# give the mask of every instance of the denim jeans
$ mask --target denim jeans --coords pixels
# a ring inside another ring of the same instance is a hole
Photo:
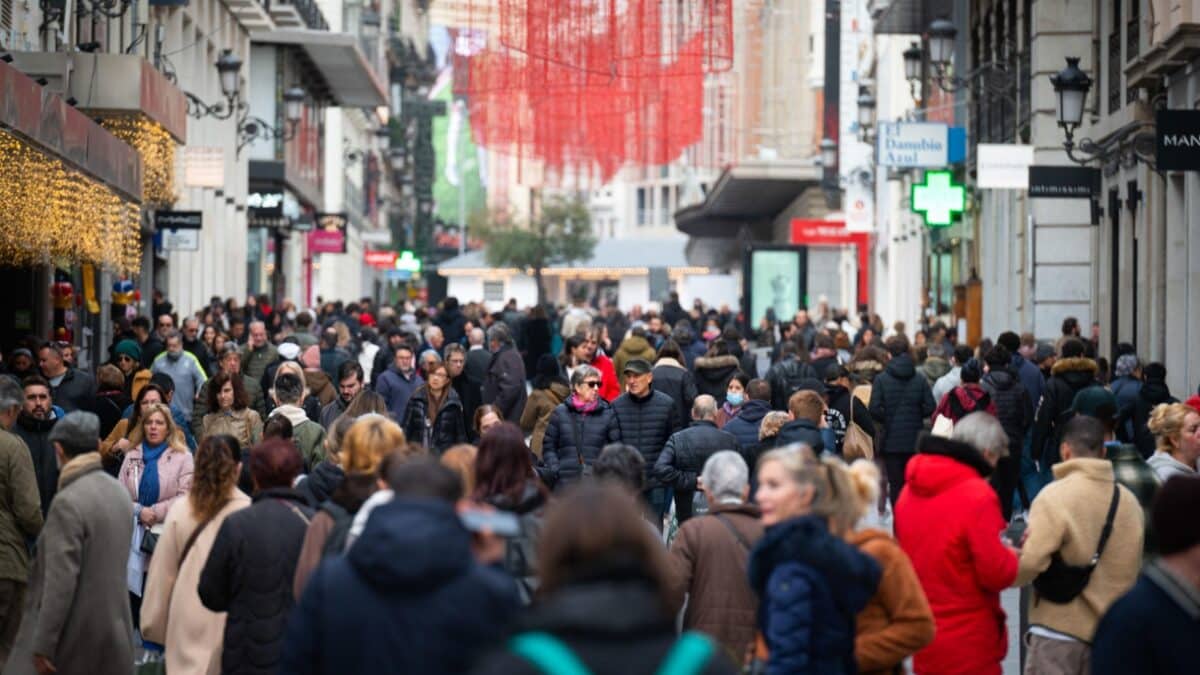
[[[646,504],[648,516],[659,531],[662,531],[663,519],[669,508],[672,498],[672,488],[668,486],[659,486],[644,491],[643,494]]]

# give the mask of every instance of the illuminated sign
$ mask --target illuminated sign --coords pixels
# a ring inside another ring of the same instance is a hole
[[[927,171],[923,183],[911,185],[911,210],[923,216],[926,225],[933,227],[945,227],[951,225],[956,214],[961,214],[965,209],[965,187],[953,183],[950,171]]]

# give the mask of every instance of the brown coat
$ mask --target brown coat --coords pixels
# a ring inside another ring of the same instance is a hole
[[[542,443],[550,415],[556,407],[564,401],[570,394],[569,388],[560,382],[552,382],[547,389],[535,389],[530,393],[520,421],[520,427],[526,433],[531,433],[530,449],[538,457],[542,457]]]
[[[855,655],[860,673],[877,673],[881,675],[897,672],[905,659],[933,641],[935,626],[932,612],[911,562],[899,545],[886,532],[871,529],[850,533],[849,542],[879,563],[882,573],[877,591],[868,604],[857,616]]]
[[[322,406],[327,405],[337,397],[337,391],[328,375],[319,369],[314,370],[306,369],[304,373],[306,385],[310,392],[318,398]]]
[[[740,543],[716,514],[720,515],[736,529],[751,547],[764,533],[757,506],[744,504],[717,504],[708,515],[690,519],[681,526],[671,548],[676,593],[680,598],[685,591],[689,596],[683,624],[685,629],[697,630],[711,635],[736,663],[741,663],[754,640],[757,629],[758,600],[747,580],[748,549]]]

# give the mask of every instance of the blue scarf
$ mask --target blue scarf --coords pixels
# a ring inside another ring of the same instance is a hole
[[[147,507],[151,507],[159,501],[159,482],[158,461],[168,448],[169,444],[165,441],[157,446],[152,446],[143,441],[143,471],[138,488],[138,503]]]

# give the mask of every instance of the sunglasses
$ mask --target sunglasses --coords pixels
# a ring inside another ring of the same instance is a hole
[[[133,363],[134,359],[126,355],[121,355],[116,358],[120,362],[129,361]]]
[[[587,381],[582,384],[591,388],[598,388],[601,384],[597,381]]]

